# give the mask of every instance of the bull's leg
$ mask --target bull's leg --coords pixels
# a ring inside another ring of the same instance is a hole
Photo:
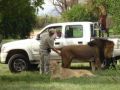
[[[66,68],[70,68],[70,65],[72,60],[71,53],[67,52],[66,52],[62,54],[62,67]]]
[[[108,58],[104,61],[106,61],[105,68],[105,69],[109,69],[110,65],[111,66],[115,69],[116,69],[116,62],[114,61],[117,61],[113,58]]]
[[[70,68],[71,62],[72,61],[68,58],[64,58],[62,61],[62,67],[66,68]]]
[[[95,63],[96,68],[99,70],[101,70],[101,63],[99,58],[96,58]]]
[[[94,72],[96,68],[95,67],[95,62],[93,61],[92,60],[91,65],[92,71]]]

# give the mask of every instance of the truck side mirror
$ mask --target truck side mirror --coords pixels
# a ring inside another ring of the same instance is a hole
[[[40,34],[37,34],[37,36],[36,40],[40,40]]]

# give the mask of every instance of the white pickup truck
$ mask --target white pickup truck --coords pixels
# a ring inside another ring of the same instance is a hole
[[[30,66],[31,67],[39,64],[40,54],[39,55],[40,34],[46,32],[48,32],[49,29],[53,28],[62,32],[62,36],[55,39],[54,46],[57,47],[61,47],[66,45],[77,44],[87,44],[92,38],[96,37],[96,36],[95,32],[98,30],[94,30],[94,23],[92,22],[66,22],[64,23],[57,23],[48,25],[39,32],[34,38],[10,42],[2,45],[1,50],[1,63],[10,65],[9,66],[9,68],[11,72],[20,72],[26,70],[28,70]],[[113,41],[114,41],[115,45],[114,50],[114,57],[116,56],[120,56],[120,42],[119,38],[108,38]],[[51,59],[61,59],[56,53],[52,51],[51,54]]]

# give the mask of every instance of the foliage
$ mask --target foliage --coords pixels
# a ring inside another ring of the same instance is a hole
[[[34,28],[38,29],[42,28],[46,25],[51,23],[55,23],[60,22],[62,21],[60,17],[56,16],[58,17],[53,16],[55,17],[51,16],[46,16],[48,15],[44,16],[37,16],[35,26]]]
[[[97,17],[93,14],[92,9],[90,10],[86,10],[88,9],[80,4],[73,6],[71,9],[63,13],[62,16],[65,20],[70,21],[96,21]]]
[[[119,12],[120,6],[120,1],[118,0],[114,1],[116,0],[107,0],[108,7],[109,9],[108,10],[109,14],[113,16],[114,22],[114,31],[116,34],[120,33],[120,10]]]
[[[15,38],[27,38],[32,30],[33,27],[35,22],[35,16],[36,18],[35,14],[36,10],[35,12],[37,6],[40,5],[41,5],[42,0],[38,0],[33,0],[33,2],[35,1],[37,4],[37,1],[39,1],[37,5],[35,4],[36,5],[32,5],[31,0],[0,0],[0,17],[1,15],[0,19],[1,17],[0,26],[0,30],[2,34],[4,37],[5,38],[10,38],[8,37]]]

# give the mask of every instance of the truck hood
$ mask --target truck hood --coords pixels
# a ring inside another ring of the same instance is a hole
[[[13,46],[20,45],[24,45],[24,46],[29,44],[33,42],[34,39],[23,39],[25,40],[20,40],[9,42],[2,45],[6,47],[7,46]]]
[[[24,49],[24,50],[28,49],[32,49],[33,47],[32,46],[36,47],[39,46],[39,41],[38,41],[35,39],[25,39],[23,40],[19,40],[10,42],[3,44],[1,48],[1,52],[6,52],[10,50],[17,49]]]

